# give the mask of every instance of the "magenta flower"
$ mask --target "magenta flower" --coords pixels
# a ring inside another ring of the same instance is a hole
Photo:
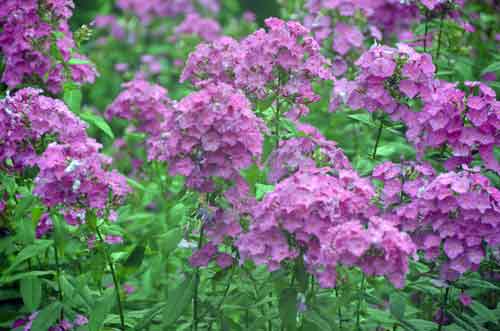
[[[239,177],[239,171],[249,166],[261,155],[263,139],[262,133],[265,129],[263,122],[252,112],[249,101],[242,93],[226,84],[218,84],[208,86],[200,91],[192,93],[183,99],[176,105],[174,114],[170,120],[163,123],[157,135],[152,137],[148,142],[149,146],[149,159],[154,160],[167,161],[169,165],[169,171],[171,175],[181,175],[186,177],[188,187],[204,191],[210,191],[214,190],[212,177],[218,177],[227,180],[233,180]]]
[[[472,299],[469,295],[465,293],[461,293],[459,296],[459,300],[463,306],[468,306],[472,304]]]

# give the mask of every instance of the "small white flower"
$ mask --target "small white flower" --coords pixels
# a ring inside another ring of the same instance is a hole
[[[65,170],[63,171],[66,173],[70,173],[76,170],[81,164],[81,162],[77,160],[72,160]]]
[[[184,239],[183,239],[179,242],[178,247],[179,248],[196,248],[197,246],[197,244],[193,242],[190,242]]]
[[[73,184],[72,187],[72,191],[75,192],[79,189],[81,184],[80,180],[76,179]]]

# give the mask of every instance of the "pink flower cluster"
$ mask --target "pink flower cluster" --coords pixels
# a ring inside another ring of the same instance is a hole
[[[351,266],[356,265],[373,275],[386,275],[396,286],[402,286],[409,256],[413,255],[415,249],[410,239],[386,222],[378,218],[372,218],[378,212],[371,202],[374,192],[368,180],[360,178],[356,173],[350,170],[339,170],[337,176],[330,174],[328,169],[307,168],[278,183],[273,191],[267,194],[261,202],[257,204],[252,213],[253,220],[248,232],[242,233],[236,241],[242,259],[250,259],[259,264],[267,265],[270,271],[280,268],[282,262],[292,260],[300,256],[304,260],[309,271],[317,275],[322,287],[334,287],[336,275],[336,266],[341,263]],[[364,240],[364,246],[352,244]],[[362,225],[368,222],[368,231]]]
[[[450,280],[454,280],[468,270],[476,270],[484,256],[483,242],[493,246],[500,245],[500,191],[491,185],[486,177],[467,168],[463,171],[444,173],[436,176],[426,167],[412,167],[413,174],[409,176],[400,172],[400,167],[391,163],[384,163],[375,170],[376,177],[389,184],[389,188],[385,193],[396,194],[405,199],[395,209],[391,218],[405,231],[411,234],[414,241],[420,250],[424,251],[426,259],[435,260],[441,257],[443,252],[447,259],[441,266],[442,278]]]
[[[133,0],[118,0],[117,5],[120,9],[134,13],[141,21],[142,23],[147,24],[156,18],[167,17],[174,17],[180,15],[190,14],[196,12],[195,4],[193,0],[151,0],[147,1]],[[198,0],[197,2],[210,12],[215,13],[219,12],[220,6],[218,0]]]
[[[311,134],[305,137],[299,137],[281,141],[278,146],[269,156],[267,161],[269,169],[268,176],[269,183],[276,183],[298,171],[316,167],[328,167],[331,171],[348,170],[352,170],[352,167],[347,157],[334,141],[330,141],[324,138],[316,129],[303,125],[298,126]]]
[[[305,104],[317,101],[320,97],[313,92],[312,82],[332,79],[328,60],[321,55],[319,45],[309,34],[308,30],[298,23],[292,21],[286,22],[276,18],[269,18],[265,21],[268,31],[260,29],[239,42],[226,37],[212,44],[202,44],[190,55],[181,77],[181,82],[189,80],[197,86],[203,86],[213,82],[223,81],[242,90],[251,98],[264,99],[271,97],[278,97],[288,100],[294,104]]]
[[[99,15],[95,17],[93,24],[96,28],[105,29],[109,29],[112,37],[118,40],[123,40],[126,36],[126,32],[124,28],[118,21],[116,17],[111,15]]]
[[[26,88],[16,92],[16,94],[0,100],[0,163],[5,164],[6,160],[11,159],[15,170],[30,166],[34,166],[38,158],[37,149],[42,148],[44,141],[56,140],[66,144],[73,144],[86,138],[86,125],[68,109],[62,101],[41,95],[42,91],[38,89]]]
[[[105,115],[109,119],[116,117],[132,121],[137,126],[137,130],[149,134],[157,134],[160,130],[161,123],[165,121],[169,121],[173,113],[173,102],[168,98],[166,89],[158,85],[150,83],[144,80],[138,79],[122,84],[124,89],[107,109]]]
[[[229,267],[233,264],[234,260],[232,256],[226,253],[218,252],[217,247],[213,243],[209,243],[204,245],[201,249],[196,251],[190,258],[190,264],[195,267],[206,267],[213,258],[216,262],[223,270]]]
[[[5,68],[1,79],[10,89],[26,81],[45,81],[50,92],[58,93],[61,89],[65,74],[70,74],[73,81],[81,83],[93,82],[97,74],[94,68],[89,64],[84,63],[70,64],[66,63],[73,57],[84,62],[88,60],[82,55],[74,53],[75,45],[68,23],[74,5],[71,0],[48,1],[24,0],[7,0],[0,3],[0,24],[2,28],[0,35],[0,48],[4,56]],[[60,54],[60,59],[54,59],[49,56],[54,49]]]
[[[118,205],[129,192],[129,188],[124,177],[114,170],[109,172],[106,168],[110,165],[111,160],[99,153],[100,145],[88,137],[86,140],[75,142],[71,145],[54,143],[50,144],[42,155],[38,158],[37,163],[39,173],[35,180],[34,194],[38,196],[46,206],[51,207],[61,206],[65,218],[68,223],[74,225],[80,224],[85,221],[86,209],[97,210],[102,217],[107,207]]]
[[[221,33],[221,28],[218,22],[210,18],[205,18],[196,13],[187,14],[181,24],[177,26],[175,30],[175,34],[180,36],[185,35],[192,35],[200,37],[204,41],[210,42],[214,41],[220,37]]]
[[[56,325],[49,328],[49,331],[65,331],[74,330],[81,326],[86,325],[89,323],[88,319],[85,315],[77,314],[73,322],[68,321],[67,319],[63,319],[61,322]],[[13,323],[11,327],[13,331],[16,330],[21,330],[20,327],[24,331],[31,331],[33,322],[38,315],[38,311],[37,311],[24,318],[18,319]]]
[[[418,8],[416,4],[394,0],[359,1],[355,0],[308,0],[305,5],[308,15],[304,18],[304,22],[307,27],[311,29],[319,43],[323,43],[328,37],[333,36],[333,42],[332,46],[333,50],[341,55],[344,55],[353,49],[359,49],[363,47],[364,35],[369,35],[377,40],[382,40],[382,30],[387,34],[394,33],[399,34],[408,30],[412,22],[420,17]],[[356,25],[355,17],[356,13],[361,13],[367,20],[369,24],[365,31],[360,29]],[[337,20],[336,26],[332,26],[332,15],[342,17],[342,20]]]
[[[374,276],[385,276],[398,288],[403,287],[405,282],[405,276],[408,271],[408,258],[416,258],[416,248],[409,235],[404,232],[400,232],[396,227],[389,222],[379,217],[372,217],[369,222],[367,230],[360,222],[350,221],[329,229],[327,234],[331,236],[322,251],[325,260],[329,260],[336,261],[346,266],[359,266],[362,271],[367,275]]]
[[[1,147],[0,161],[4,166],[9,159],[13,166],[12,170],[19,171],[26,167],[38,166],[39,170],[35,183],[34,194],[39,196],[48,207],[63,205],[66,219],[71,224],[81,223],[82,212],[86,207],[103,210],[107,205],[110,189],[114,196],[115,202],[128,193],[128,187],[124,177],[115,172],[105,170],[110,160],[99,153],[101,145],[88,137],[85,130],[87,125],[69,111],[62,101],[43,96],[40,90],[27,88],[18,91],[14,96],[10,96],[0,101],[0,139]],[[37,232],[40,236],[50,229],[50,220],[46,219],[40,226]]]
[[[500,144],[500,105],[493,90],[484,84],[475,82],[465,82],[469,89],[468,95],[457,88],[455,84],[437,80],[434,75],[435,68],[430,55],[417,53],[407,45],[399,44],[397,49],[384,46],[375,46],[361,56],[356,63],[361,70],[355,81],[339,80],[334,88],[331,106],[334,110],[342,101],[353,109],[365,109],[371,112],[380,110],[389,114],[393,120],[402,121],[407,127],[407,138],[416,148],[421,157],[427,148],[440,148],[448,146],[452,151],[453,157],[447,161],[446,167],[451,170],[464,163],[470,163],[475,153],[479,152],[487,168],[500,172],[500,166],[493,156],[493,146]],[[411,111],[408,106],[408,100],[420,100],[423,106],[419,112]]]
[[[228,85],[220,83],[210,85],[199,91],[188,95],[177,104],[171,119],[162,123],[161,127],[157,135],[152,136],[149,142],[149,159],[154,160],[168,161],[169,165],[169,171],[171,175],[182,175],[187,177],[187,185],[192,188],[207,192],[214,190],[212,177],[217,177],[228,180],[233,180],[239,177],[239,171],[251,165],[256,158],[260,156],[262,149],[263,138],[261,133],[265,127],[262,121],[255,116],[251,109],[249,101],[242,93]]]

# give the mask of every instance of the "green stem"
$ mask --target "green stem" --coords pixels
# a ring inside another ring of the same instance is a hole
[[[113,282],[115,290],[116,298],[119,312],[121,329],[123,331],[125,331],[125,321],[124,316],[123,307],[120,295],[120,284],[112,261],[106,246],[106,244],[100,232],[98,227],[96,227],[96,231],[99,239],[102,244],[105,257],[111,272]]]
[[[438,41],[436,55],[436,61],[435,59],[436,67],[436,72],[438,72],[438,63],[440,55],[441,47],[442,36],[443,24],[444,18],[446,13],[445,9],[443,9],[441,14],[440,21],[438,37]]]
[[[442,303],[441,310],[441,314],[439,322],[438,331],[441,331],[442,329],[443,324],[445,316],[447,303],[450,290],[450,287],[448,286],[445,291],[445,292]]]
[[[383,122],[384,121],[380,120],[380,124],[377,133],[376,140],[372,154],[372,159],[375,159],[376,157],[377,151],[380,141],[383,129]]]
[[[429,10],[426,7],[425,12],[425,24],[424,41],[424,52],[428,51],[427,50],[427,43],[428,29],[430,14]]]
[[[364,294],[365,288],[365,276],[366,275],[362,274],[360,289],[357,306],[356,325],[356,330],[361,331],[360,320],[360,316],[361,306]]]
[[[57,241],[58,240],[54,241],[54,255],[56,266],[56,275],[58,290],[58,294],[59,300],[62,304],[63,302],[63,294],[61,280],[61,271],[60,264],[59,255],[57,247]],[[60,319],[63,320],[64,318],[64,312],[61,308]],[[57,238],[57,236],[54,237]]]
[[[338,316],[339,330],[341,331],[343,330],[342,323],[342,314],[341,305],[338,305],[338,311],[337,312]],[[337,304],[338,304],[338,300],[339,296],[338,291],[338,286],[335,286],[335,295],[337,299]]]
[[[200,278],[200,271],[199,267],[197,267],[195,273],[195,280],[193,298],[193,329],[194,331],[198,331],[198,294]],[[198,241],[198,250],[200,250],[201,249],[204,231],[204,224],[202,224],[201,227],[199,236]]]

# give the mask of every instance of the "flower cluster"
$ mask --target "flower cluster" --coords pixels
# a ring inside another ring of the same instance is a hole
[[[397,49],[385,46],[375,46],[362,54],[355,64],[361,69],[355,82],[350,84],[344,80],[340,85],[345,88],[334,90],[332,102],[335,104],[341,100],[354,109],[364,109],[373,112],[381,109],[385,112],[391,114],[397,111],[399,106],[398,99],[405,97],[412,98],[419,94],[429,93],[429,86],[433,82],[435,67],[429,54],[419,54],[411,48],[403,44],[399,44]]]
[[[124,28],[118,21],[116,17],[111,15],[99,15],[95,17],[93,24],[97,28],[104,29],[108,29],[113,37],[118,40],[123,40],[126,36],[126,32]]]
[[[73,81],[81,83],[93,82],[97,73],[84,56],[74,52],[75,44],[72,34],[69,29],[68,20],[72,14],[73,4],[72,0],[50,1],[44,1],[28,0],[24,1],[14,0],[7,0],[0,3],[0,24],[2,28],[0,35],[0,48],[4,56],[5,68],[1,79],[10,89],[26,81],[44,81],[51,92],[58,93],[64,80],[64,75],[69,74]],[[51,54],[56,50],[59,58],[56,60],[47,54]],[[72,64],[67,62],[72,58],[79,59],[78,63]]]
[[[68,109],[62,101],[41,95],[42,90],[26,88],[16,92],[16,94],[0,100],[0,163],[5,164],[6,160],[11,160],[15,169],[21,169],[25,167],[34,165],[38,157],[37,150],[41,149],[46,141],[54,140],[67,144],[73,144],[86,138],[86,125],[72,113]]]
[[[371,112],[381,110],[390,115],[392,119],[403,122],[407,128],[406,134],[409,141],[413,143],[421,157],[427,148],[436,148],[451,147],[453,157],[447,161],[447,168],[452,170],[464,163],[470,163],[478,151],[484,161],[485,166],[499,172],[500,166],[493,156],[493,146],[500,144],[500,105],[493,90],[484,84],[475,82],[465,82],[470,91],[467,95],[453,84],[436,79],[434,75],[435,67],[429,54],[420,54],[405,44],[399,44],[397,49],[385,46],[375,46],[361,56],[356,63],[361,70],[355,81],[339,80],[334,88],[331,106],[334,110],[342,101],[354,109],[365,109]],[[409,100],[419,100],[422,105],[420,112],[411,111],[407,105]]]
[[[236,242],[242,259],[252,259],[255,263],[267,265],[270,271],[281,268],[281,262],[299,257],[303,258],[310,272],[316,274],[321,285],[325,287],[334,286],[336,274],[335,268],[338,263],[354,264],[352,256],[356,256],[360,266],[370,274],[385,275],[399,287],[407,270],[407,258],[415,252],[411,240],[387,223],[377,218],[373,218],[377,211],[371,203],[374,192],[369,182],[365,179],[361,179],[354,171],[340,170],[337,176],[332,176],[327,168],[321,169],[309,168],[304,171],[300,171],[278,183],[273,191],[267,194],[261,202],[254,209],[249,231],[240,235]],[[362,236],[367,242],[366,246],[348,245],[357,241],[356,236]],[[341,240],[345,240],[343,249],[336,250]],[[365,234],[363,224],[368,221],[369,230]],[[352,238],[345,235],[351,232]],[[384,261],[379,266],[380,258]]]
[[[177,35],[192,35],[200,37],[204,41],[210,42],[214,41],[220,37],[221,32],[221,28],[218,22],[210,18],[206,18],[202,17],[197,13],[193,13],[187,15],[180,25],[176,26],[175,33]]]
[[[447,259],[441,264],[442,278],[450,280],[454,280],[468,270],[476,270],[484,256],[483,242],[493,246],[500,244],[500,191],[492,186],[487,178],[471,169],[458,172],[448,172],[436,176],[427,166],[411,167],[411,173],[397,173],[398,166],[391,163],[385,163],[378,167],[375,172],[376,177],[383,180],[388,189],[383,192],[390,197],[394,195],[400,195],[401,203],[395,207],[392,217],[402,230],[411,233],[413,239],[419,249],[425,252],[425,259],[434,260],[443,256],[442,251]]]
[[[216,247],[213,243],[208,243],[200,249],[193,254],[190,259],[190,264],[195,267],[206,267],[211,260],[215,259],[216,263],[223,269],[230,267],[234,261],[232,256],[226,253],[218,252]]]
[[[154,134],[158,133],[162,122],[169,121],[173,113],[173,102],[168,98],[166,89],[158,85],[139,79],[135,79],[122,85],[124,89],[107,109],[105,114],[108,119],[115,117],[125,119],[130,121],[134,121],[139,131],[150,134]]]
[[[299,137],[281,141],[278,146],[269,156],[267,161],[269,169],[268,176],[269,183],[276,183],[298,171],[316,167],[327,167],[331,170],[351,170],[352,168],[349,161],[343,151],[338,147],[334,141],[326,140],[315,128],[309,128],[302,124],[299,128],[303,128],[311,135],[304,137]]]
[[[61,322],[56,325],[50,327],[48,331],[65,331],[74,330],[81,326],[86,325],[89,323],[88,319],[85,315],[77,314],[73,322],[68,321],[67,319],[63,319]],[[12,330],[19,330],[21,327],[23,331],[31,331],[33,322],[38,315],[38,312],[35,312],[24,318],[18,319],[12,324]]]
[[[264,124],[251,110],[249,101],[242,93],[226,84],[213,84],[182,99],[176,106],[171,120],[163,122],[158,134],[149,139],[149,159],[168,161],[171,175],[182,175],[187,177],[187,186],[204,191],[209,191],[213,190],[212,176],[228,180],[233,180],[239,176],[239,171],[251,165],[255,158],[260,156],[262,149]]]
[[[224,82],[233,84],[237,88],[242,89],[250,98],[265,99],[269,97],[280,97],[294,104],[305,104],[317,101],[319,97],[313,91],[312,82],[316,80],[327,80],[332,78],[329,67],[329,62],[321,55],[319,45],[309,34],[308,30],[297,22],[290,21],[286,22],[276,18],[269,18],[265,21],[268,31],[261,29],[238,42],[227,38],[210,45],[201,45],[190,55],[181,78],[182,82],[188,80],[199,86],[203,86],[214,81],[218,82],[221,78]]]
[[[40,197],[43,203],[49,207],[62,206],[66,221],[71,224],[81,224],[85,219],[85,209],[96,209],[101,216],[105,215],[106,208],[118,204],[122,198],[130,192],[124,177],[114,171],[107,171],[106,167],[110,164],[111,160],[99,153],[100,145],[88,137],[85,141],[75,142],[71,145],[51,143],[45,151],[37,160],[37,165],[39,169],[39,173],[35,180],[34,194]],[[110,202],[110,194],[112,197]]]
[[[339,54],[344,55],[352,49],[358,49],[363,46],[364,34],[356,25],[355,17],[356,13],[360,13],[365,17],[369,24],[366,30],[366,34],[370,34],[375,40],[382,40],[382,30],[387,34],[400,34],[408,31],[411,23],[420,17],[418,7],[414,4],[397,0],[365,1],[341,0],[310,0],[306,2],[305,7],[308,13],[304,20],[305,25],[312,30],[319,43],[323,43],[328,37],[333,36],[333,50]],[[338,20],[335,26],[331,25],[333,12],[335,16],[341,16],[343,20]]]
[[[400,288],[404,286],[405,276],[408,271],[408,258],[416,258],[416,247],[408,234],[401,232],[393,225],[389,222],[379,217],[372,217],[369,222],[367,230],[360,222],[350,221],[329,229],[327,234],[331,236],[322,251],[323,259],[340,263],[347,266],[358,266],[365,274],[373,276],[386,276],[396,287]]]
[[[34,191],[48,207],[64,204],[66,220],[71,224],[80,223],[82,218],[81,211],[86,207],[104,210],[107,205],[109,190],[118,198],[123,196],[129,191],[124,178],[115,172],[109,172],[104,168],[111,162],[99,153],[100,145],[93,140],[87,137],[85,124],[66,108],[62,101],[41,95],[41,90],[26,88],[0,101],[0,139],[1,147],[0,162],[6,166],[10,160],[11,170],[20,171],[27,167],[37,166],[40,170],[35,180],[36,186]],[[51,229],[51,220],[43,216],[36,234],[41,236]]]
[[[141,21],[142,23],[147,24],[156,18],[167,17],[173,17],[181,15],[196,13],[196,8],[193,0],[150,0],[146,2],[137,0],[118,0],[117,5],[120,9],[134,13]],[[220,6],[218,0],[198,0],[197,2],[210,12],[215,13],[219,12]]]

